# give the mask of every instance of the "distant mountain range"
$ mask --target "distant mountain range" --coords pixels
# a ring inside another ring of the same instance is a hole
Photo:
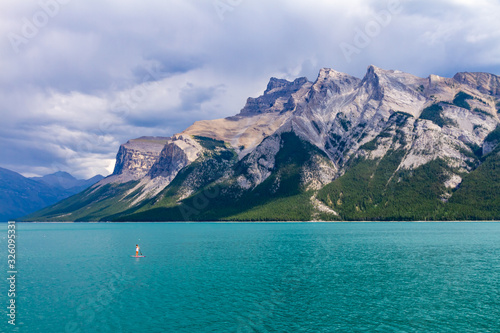
[[[99,175],[87,180],[80,180],[65,172],[59,172],[41,177],[37,177],[27,178],[11,170],[0,168],[0,221],[5,221],[15,219],[34,212],[80,192],[103,179],[104,177]]]
[[[314,83],[300,77],[292,82],[272,77],[262,97],[249,99],[238,115],[223,119],[197,122],[183,132],[168,138],[144,137],[130,141],[120,147],[114,173],[83,192],[26,218],[30,220],[65,221],[138,221],[303,220],[483,220],[500,219],[500,76],[486,73],[458,73],[452,79],[431,75],[425,79],[399,71],[384,70],[371,65],[362,79],[330,69],[322,69]]]

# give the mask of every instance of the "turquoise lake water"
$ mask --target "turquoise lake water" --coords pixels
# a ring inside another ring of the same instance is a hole
[[[7,324],[7,225],[2,223],[0,236],[2,283],[0,299],[3,309],[0,326],[1,332],[301,332],[500,332],[500,223],[285,223],[258,224],[246,223],[222,224],[213,223],[39,224],[17,224],[16,327]],[[146,258],[131,258],[137,242]]]

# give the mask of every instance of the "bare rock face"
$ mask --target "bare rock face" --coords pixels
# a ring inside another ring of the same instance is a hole
[[[476,89],[482,93],[485,94],[497,96],[500,96],[500,77],[492,74],[486,73],[472,73],[462,72],[455,75],[453,79],[462,84],[467,85],[474,89]]]
[[[159,155],[158,159],[151,168],[148,175],[151,178],[163,177],[171,179],[184,167],[198,158],[202,149],[202,148],[196,141],[189,137],[185,137],[181,135],[173,136],[172,140],[168,141]]]
[[[127,143],[121,145],[117,154],[115,168],[113,174],[100,182],[99,184],[115,183],[113,182],[123,183],[134,180],[138,180],[146,176],[158,159],[163,148],[170,138],[164,137],[141,137],[141,138],[129,140]]]
[[[131,193],[140,189],[140,193],[135,199],[132,204],[136,204],[145,199],[157,195],[163,189],[170,184],[177,175],[180,170],[194,161],[200,156],[203,149],[195,140],[190,137],[180,135],[176,135],[166,142],[157,159],[151,167],[147,174],[143,177],[138,185],[130,191]]]
[[[265,138],[274,134],[277,130],[283,126],[290,116],[287,112],[293,110],[297,107],[299,103],[303,103],[307,96],[312,85],[306,78],[298,78],[292,82],[281,79],[271,78],[266,90],[263,95],[257,98],[249,98],[245,106],[238,115],[222,119],[203,121],[198,121],[181,133],[182,135],[191,136],[201,136],[208,137],[230,143],[237,151],[240,158],[242,158],[253,151]]]
[[[494,150],[500,143],[500,125],[498,125],[496,129],[489,134],[485,139],[482,148],[482,152],[483,156],[489,154],[494,151]]]
[[[304,78],[299,78],[291,82],[281,79],[271,78],[266,90],[263,95],[257,98],[248,98],[247,103],[240,113],[241,116],[246,116],[264,113],[286,111],[291,105],[287,103],[293,94],[302,88],[306,84],[308,84],[307,78],[303,77]]]
[[[272,171],[275,166],[275,155],[279,152],[281,139],[279,135],[274,135],[267,138],[253,151],[246,157],[245,164],[247,168],[247,176],[242,175],[237,179],[240,186],[246,189],[253,188],[261,183],[270,176]]]
[[[334,69],[322,68],[320,72],[316,81],[312,87],[312,91],[316,93],[320,93],[319,96],[326,96],[329,94],[344,94],[350,92],[359,86],[361,80],[357,78],[350,75],[333,70]]]
[[[244,157],[254,149],[267,137],[271,135],[281,128],[289,116],[278,112],[273,113],[266,113],[247,116],[237,116],[228,118],[204,121],[198,121],[181,133],[184,136],[198,136],[207,137],[230,143],[237,151],[240,158]]]
[[[158,193],[170,183],[182,169],[204,155],[205,150],[197,141],[196,136],[223,141],[231,147],[245,166],[246,174],[232,175],[240,188],[250,190],[265,181],[275,169],[275,159],[280,149],[280,134],[290,132],[324,152],[327,159],[319,158],[303,168],[303,184],[309,184],[310,189],[318,189],[347,171],[351,157],[361,157],[376,160],[395,150],[404,150],[405,154],[398,169],[413,169],[439,158],[446,160],[449,166],[461,172],[469,172],[476,161],[474,156],[482,147],[484,154],[492,151],[499,142],[485,142],[485,138],[500,124],[497,112],[500,99],[500,77],[484,73],[457,73],[454,78],[445,78],[434,75],[424,78],[401,72],[369,66],[366,75],[361,79],[326,68],[321,70],[315,82],[309,82],[305,77],[291,81],[272,78],[262,96],[248,99],[245,106],[238,115],[229,118],[197,122],[181,133],[171,138],[143,138],[130,141],[119,149],[114,175],[106,181],[142,180],[134,190],[141,189],[142,194],[136,201]],[[460,177],[451,173],[446,187],[456,186]]]
[[[318,196],[325,186],[343,175],[350,177],[359,171],[355,165],[390,166],[387,185],[402,180],[397,174],[411,175],[433,165],[444,171],[432,182],[439,182],[437,198],[444,202],[452,201],[469,177],[464,177],[467,173],[479,171],[481,163],[488,164],[487,154],[497,151],[500,140],[500,76],[484,73],[458,73],[452,79],[434,75],[424,78],[394,70],[385,70],[370,65],[362,79],[327,68],[322,69],[314,83],[302,77],[292,81],[272,78],[262,96],[249,99],[239,114],[228,118],[196,122],[184,131],[169,138],[155,138],[145,137],[128,141],[120,147],[114,173],[100,182],[93,191],[97,192],[103,184],[137,182],[114,187],[107,195],[116,200],[116,191],[121,191],[119,199],[128,209],[138,204],[173,206],[181,206],[192,199],[195,205],[200,205],[202,198],[197,195],[211,188],[220,189],[222,196],[230,206],[233,199],[259,198],[272,200],[273,196],[312,192],[311,202],[317,218],[324,214],[341,216],[343,209],[332,200],[333,211],[328,202]],[[183,176],[175,186],[167,188],[181,172]],[[100,194],[96,201],[104,200],[105,195]]]
[[[391,149],[404,149],[408,151],[400,167],[409,169],[418,167],[440,157],[445,158],[454,166],[464,170],[470,170],[471,158],[464,152],[471,152],[471,146],[482,146],[485,137],[494,130],[499,121],[495,104],[499,77],[491,74],[475,73],[459,73],[453,79],[431,75],[427,78],[421,78],[399,71],[381,69],[370,65],[363,80],[328,68],[321,69],[315,82],[311,83],[301,78],[292,82],[272,78],[263,96],[249,100],[238,116],[225,119],[197,123],[183,133],[203,135],[228,142],[238,150],[240,159],[246,156],[250,175],[238,178],[242,186],[251,188],[264,181],[272,173],[274,157],[279,148],[271,137],[276,134],[290,131],[324,151],[329,157],[333,165],[325,179],[346,172],[346,162],[353,156],[366,156],[373,159],[382,157]],[[392,126],[392,137],[398,132],[406,144],[394,143],[391,137],[381,141],[376,151],[367,152],[360,148]],[[422,111],[437,104],[442,109],[440,117],[445,125],[438,125],[426,115],[420,120]],[[472,98],[467,100],[469,109],[453,104],[456,97],[462,91]],[[484,151],[492,151],[494,143],[487,143]],[[405,124],[394,124],[394,119],[398,119]]]
[[[318,190],[329,183],[333,181],[338,172],[332,162],[326,159],[316,155],[305,165],[302,171],[301,178],[301,185],[304,186],[308,190]]]

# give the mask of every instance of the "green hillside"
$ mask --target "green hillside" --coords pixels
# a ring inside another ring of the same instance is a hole
[[[130,182],[123,184],[108,184],[97,188],[92,187],[80,193],[39,211],[22,218],[22,221],[52,221],[56,222],[73,221],[108,221],[118,214],[127,210],[129,205],[137,191],[127,194],[127,192],[136,186],[139,182]]]
[[[312,194],[306,192],[304,187],[300,185],[301,170],[315,155],[326,157],[319,149],[301,140],[292,133],[285,133],[281,135],[282,147],[276,156],[275,168],[270,176],[253,190],[243,191],[235,183],[235,178],[247,172],[245,168],[245,159],[231,165],[231,161],[235,161],[233,157],[223,151],[215,154],[209,159],[196,162],[185,168],[167,188],[156,198],[133,214],[122,216],[116,220],[123,221],[215,221],[221,220],[234,221],[266,221],[285,220],[302,221],[311,219],[312,207],[309,199]],[[178,194],[182,190],[182,185],[194,172],[198,178],[206,180],[204,186],[200,187],[197,192],[177,203]],[[234,176],[223,182],[213,182],[222,171]],[[218,164],[208,169],[205,164]]]
[[[484,163],[479,166],[475,171],[465,176],[463,181],[450,200],[448,207],[448,218],[456,220],[496,220],[500,219],[500,146],[497,146],[495,150],[486,157]]]
[[[361,158],[353,162],[353,166],[344,175],[322,189],[318,192],[318,199],[340,214],[342,220],[436,220],[443,214],[445,205],[440,199],[447,191],[442,184],[446,180],[445,175],[447,168],[446,164],[439,159],[411,171],[395,171],[404,156],[404,151],[392,151],[383,158],[378,160],[367,160]]]
[[[302,176],[306,167],[318,158],[330,164],[326,155],[316,147],[300,139],[294,133],[284,133],[280,135],[281,147],[275,158],[275,165],[270,176],[255,188],[244,190],[237,183],[240,176],[250,176],[247,164],[248,156],[239,161],[234,150],[224,142],[202,137],[195,138],[205,149],[204,155],[180,171],[173,181],[155,197],[143,201],[137,206],[130,205],[140,192],[140,188],[131,191],[139,183],[110,184],[90,189],[22,219],[28,221],[289,221],[306,221],[314,219],[356,221],[425,220],[487,220],[500,219],[500,146],[484,158],[470,153],[470,157],[476,158],[478,168],[468,174],[461,174],[463,181],[456,190],[448,189],[443,185],[453,171],[443,159],[434,160],[413,170],[397,170],[407,151],[396,143],[404,143],[404,137],[398,129],[405,122],[396,122],[392,130],[388,129],[362,147],[365,151],[376,150],[381,140],[386,140],[393,134],[392,148],[383,158],[372,160],[361,157],[354,157],[349,161],[346,173],[318,191],[307,190],[307,184],[302,184]],[[313,195],[321,202],[339,214],[340,216],[316,211],[310,199]],[[488,139],[497,140],[494,132]]]

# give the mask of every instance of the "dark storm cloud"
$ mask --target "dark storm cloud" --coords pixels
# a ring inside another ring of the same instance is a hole
[[[199,110],[202,104],[203,103],[211,100],[221,92],[225,89],[221,86],[209,87],[196,87],[193,83],[188,83],[185,87],[181,89],[179,96],[181,101],[181,111],[189,112],[195,110]]]
[[[432,73],[449,77],[459,71],[484,71],[500,74],[500,25],[497,19],[500,3],[490,0],[431,0],[385,1],[363,0],[342,1],[320,0],[314,2],[285,0],[267,1],[190,0],[152,1],[43,0],[36,2],[5,0],[0,3],[0,93],[2,166],[27,173],[45,173],[62,169],[84,177],[96,172],[105,173],[112,169],[113,159],[119,144],[142,135],[171,135],[181,131],[197,120],[224,117],[238,113],[249,96],[257,97],[264,90],[270,76],[292,79],[303,75],[314,81],[321,67],[328,67],[361,77],[370,63],[386,69],[398,69],[424,77]]]
[[[149,64],[137,66],[132,71],[136,83],[156,81],[175,75],[183,74],[202,67],[204,62],[202,57],[177,53],[172,53],[168,54],[151,54],[144,57],[144,60],[149,61]]]

